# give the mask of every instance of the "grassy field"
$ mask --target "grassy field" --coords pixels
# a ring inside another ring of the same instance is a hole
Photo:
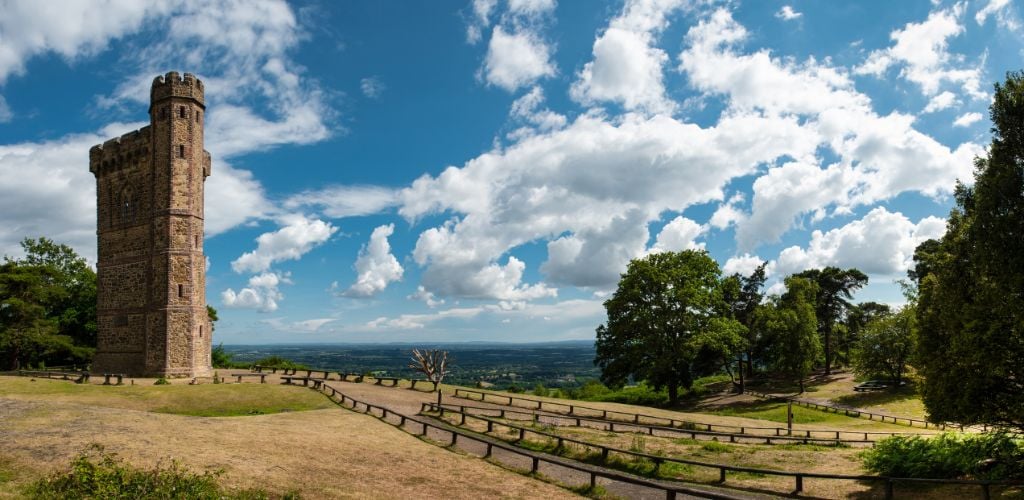
[[[105,386],[93,384],[72,384],[65,381],[19,377],[0,377],[0,398],[27,398],[69,402],[116,408],[194,416],[221,417],[269,414],[292,411],[304,411],[328,408],[335,406],[322,396],[312,391],[274,384],[207,384],[192,386],[179,384],[155,386],[151,383],[144,385]]]
[[[61,381],[35,381],[13,377],[0,377],[0,483],[0,499],[24,497],[24,487],[44,476],[67,468],[70,460],[92,444],[97,443],[135,467],[149,469],[176,459],[195,472],[222,470],[221,482],[231,491],[253,488],[265,489],[273,498],[296,490],[305,498],[574,498],[572,492],[503,469],[476,458],[451,452],[427,443],[374,418],[340,409],[317,392],[294,386],[243,384],[154,386],[150,384],[118,387],[80,386]],[[263,411],[263,415],[212,418],[188,416],[209,411],[221,414]]]

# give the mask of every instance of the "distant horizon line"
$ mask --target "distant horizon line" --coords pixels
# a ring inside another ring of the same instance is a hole
[[[456,341],[412,342],[406,341],[384,342],[359,342],[355,341],[345,342],[290,342],[268,343],[216,343],[225,347],[261,347],[274,346],[287,347],[294,346],[298,347],[321,346],[377,346],[381,345],[390,346],[443,346],[470,345],[474,346],[489,345],[523,346],[534,345],[573,344],[586,344],[593,345],[595,340],[583,339],[575,340],[541,341],[516,342],[504,341]]]

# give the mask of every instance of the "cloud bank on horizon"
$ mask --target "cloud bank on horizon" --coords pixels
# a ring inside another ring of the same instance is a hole
[[[17,256],[21,238],[45,235],[95,256],[95,183],[87,167],[87,148],[144,124],[149,81],[168,69],[193,71],[206,82],[209,113],[205,141],[215,161],[206,196],[210,304],[224,309],[216,334],[229,343],[310,341],[485,340],[515,341],[590,338],[603,317],[601,304],[630,260],[657,251],[706,248],[727,273],[747,273],[764,261],[773,280],[804,269],[829,265],[861,268],[873,281],[860,300],[899,301],[893,280],[903,275],[919,242],[942,235],[956,181],[970,181],[975,157],[986,151],[989,87],[1024,56],[1019,6],[1005,0],[909,2],[881,11],[857,5],[679,0],[613,0],[600,7],[543,0],[475,0],[451,10],[383,14],[371,7],[260,1],[177,0],[157,3],[115,2],[98,10],[80,2],[8,2],[0,27],[0,253]]]

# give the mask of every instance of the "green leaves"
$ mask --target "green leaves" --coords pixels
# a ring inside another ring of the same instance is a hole
[[[20,260],[6,258],[0,266],[0,366],[11,368],[40,363],[51,365],[86,364],[91,358],[96,341],[96,275],[84,260],[68,246],[57,244],[45,238],[25,239],[21,244],[27,255]]]
[[[922,391],[923,399],[932,419],[1005,425],[1024,430],[1024,261],[1021,245],[1024,240],[1024,73],[1008,73],[1006,83],[995,85],[995,95],[990,109],[993,122],[993,140],[986,157],[975,160],[975,181],[973,186],[957,185],[956,205],[950,213],[946,233],[940,240],[925,242],[914,252],[915,268],[911,278],[918,282],[919,364],[925,379]]]
[[[734,320],[720,315],[725,308],[718,264],[703,251],[688,251],[659,253],[631,261],[612,297],[605,302],[608,320],[597,329],[597,354],[595,362],[602,370],[602,381],[611,386],[620,386],[630,379],[647,381],[656,388],[667,387],[671,404],[677,401],[679,387],[690,388],[696,376],[718,368],[742,346],[743,326]]]
[[[869,322],[862,331],[853,353],[853,367],[858,374],[868,376],[883,374],[898,385],[902,381],[908,365],[916,351],[916,325],[915,308],[908,306],[895,313],[881,315]]]

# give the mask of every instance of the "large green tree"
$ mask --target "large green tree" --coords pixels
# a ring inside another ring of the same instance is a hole
[[[924,378],[922,397],[932,420],[1006,425],[1024,429],[1024,221],[1024,72],[1010,72],[1003,84],[996,84],[990,111],[993,138],[986,157],[976,159],[973,187],[958,182],[946,233],[939,241],[922,244],[915,253],[915,266],[911,278],[918,281],[919,365]]]
[[[774,298],[772,302],[757,309],[758,321],[765,332],[768,348],[767,359],[772,370],[788,376],[799,383],[800,393],[804,393],[804,381],[808,377],[821,353],[821,344],[817,331],[818,322],[815,311],[815,299],[818,293],[818,285],[813,281],[797,276],[791,276],[785,279],[787,290],[781,297]]]
[[[601,380],[609,386],[620,386],[629,380],[644,380],[657,389],[667,388],[671,405],[679,401],[679,388],[689,389],[697,376],[722,367],[742,348],[742,324],[722,314],[725,308],[721,290],[720,271],[716,262],[703,251],[688,251],[659,253],[631,261],[614,294],[604,304],[607,311],[607,322],[597,328],[595,364],[601,368]]]
[[[902,382],[908,366],[916,351],[916,326],[915,309],[910,305],[896,312],[880,315],[871,320],[861,331],[853,352],[852,360],[855,373],[868,376],[883,374],[893,381],[897,388]]]
[[[44,238],[23,240],[22,245],[25,255],[19,259],[6,258],[0,269],[0,363],[10,368],[15,368],[43,363],[50,365],[83,364],[90,360],[96,341],[96,275],[84,260],[69,247]]]
[[[850,301],[854,292],[868,283],[868,277],[862,272],[854,268],[844,270],[834,267],[827,267],[823,269],[812,269],[796,274],[796,276],[808,279],[817,284],[817,290],[815,302],[815,311],[818,323],[818,329],[824,354],[825,373],[830,375],[838,338],[837,329],[840,325],[840,321],[849,309],[851,305]]]

